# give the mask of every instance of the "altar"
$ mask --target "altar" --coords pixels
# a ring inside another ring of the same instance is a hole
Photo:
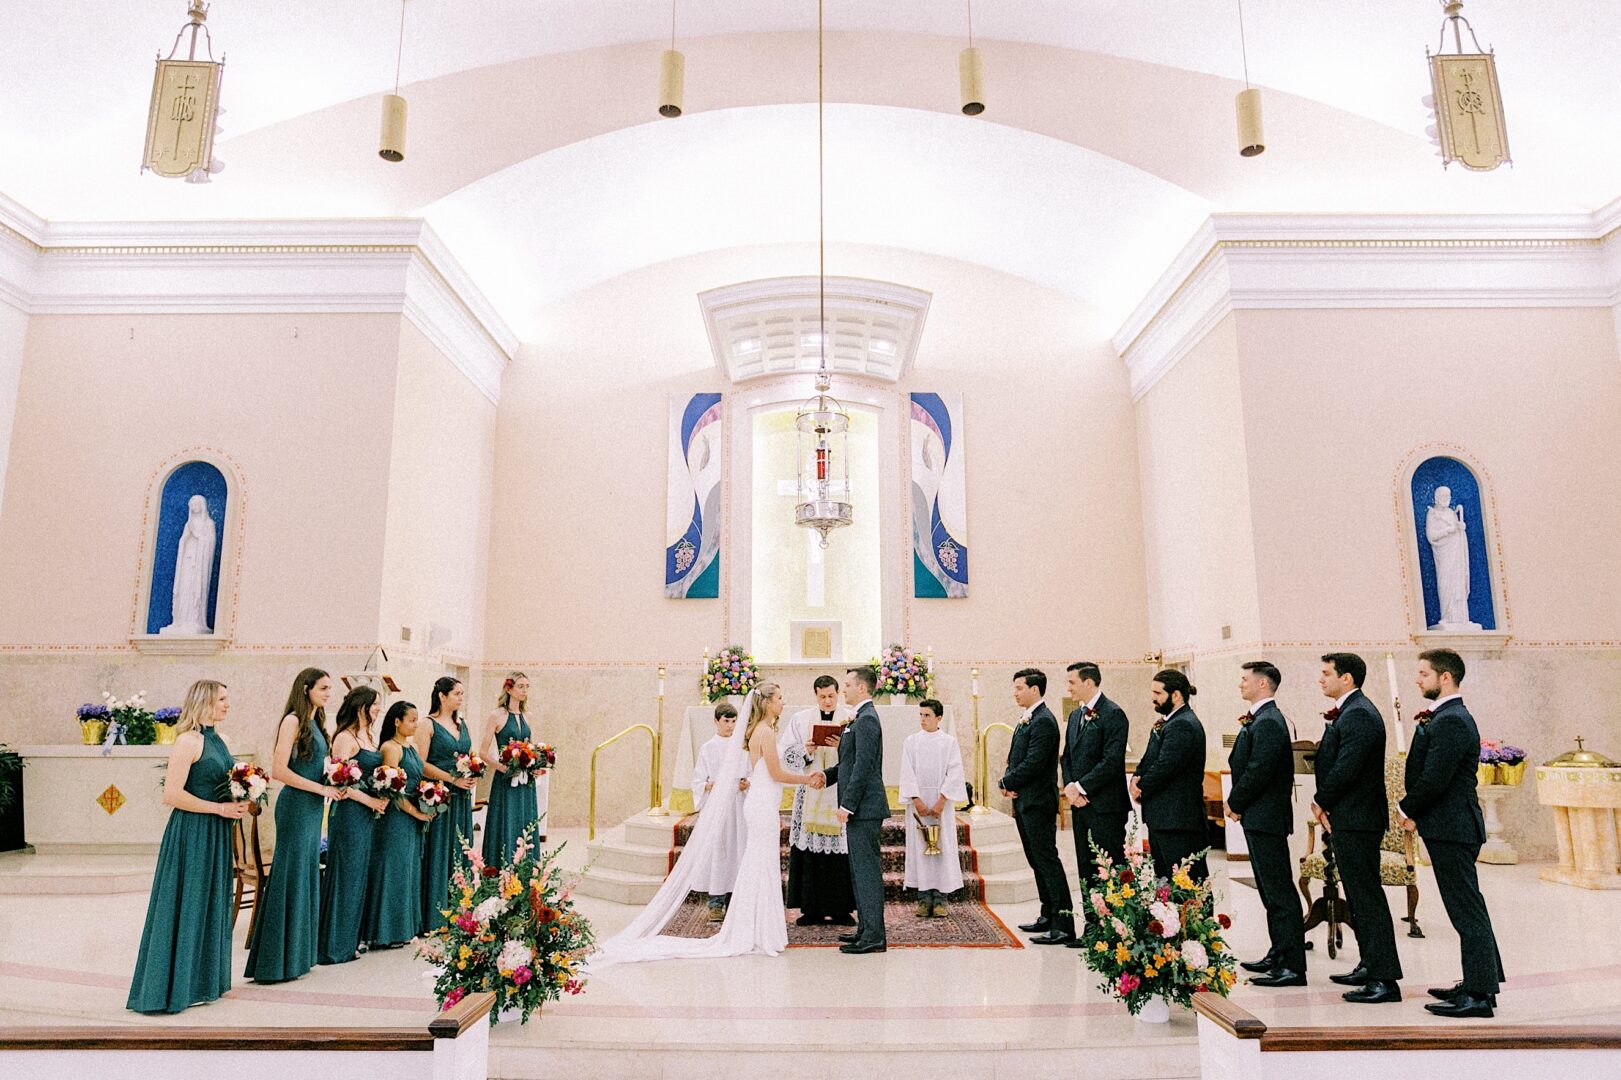
[[[97,744],[25,745],[17,748],[25,763],[24,794],[25,841],[39,854],[156,854],[171,810],[163,801],[164,766],[173,746],[163,745],[103,747]],[[238,760],[253,760],[251,753],[238,755]]]
[[[715,734],[713,705],[687,707],[680,731],[673,734],[677,744],[675,768],[669,790],[668,808],[673,814],[693,813],[694,803],[690,785],[698,750]],[[908,736],[920,730],[918,704],[888,705],[875,703],[883,734],[883,777],[892,810],[899,808],[898,788],[903,744]],[[954,710],[947,704],[941,730],[955,733]],[[785,724],[797,710],[791,709],[784,712],[780,723]],[[792,804],[791,790],[784,793],[785,807]],[[965,767],[971,768],[970,753],[964,753]]]

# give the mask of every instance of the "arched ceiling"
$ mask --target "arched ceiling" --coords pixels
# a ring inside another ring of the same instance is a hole
[[[658,51],[668,44],[667,0],[409,0],[403,80],[412,107],[407,161],[394,166],[377,159],[378,94],[391,88],[398,3],[216,0],[209,24],[226,58],[223,173],[213,185],[187,185],[136,174],[153,57],[183,20],[183,0],[86,0],[71,11],[35,4],[7,14],[13,50],[0,74],[0,189],[48,219],[175,219],[424,215],[447,235],[462,262],[526,276],[528,304],[651,261],[735,243],[813,239],[806,176],[815,137],[804,103],[815,101],[815,4],[808,0],[678,0],[678,44],[687,55],[687,117],[659,122],[652,111]],[[1231,97],[1242,86],[1233,0],[979,0],[973,19],[986,64],[988,113],[972,121],[957,115],[955,54],[963,44],[963,5],[938,0],[827,0],[830,236],[954,255],[1062,288],[1112,309],[1136,271],[1121,258],[1150,261],[1200,213],[1227,211],[1560,211],[1594,209],[1621,192],[1616,125],[1621,89],[1610,68],[1621,41],[1621,18],[1601,4],[1472,0],[1466,10],[1499,58],[1516,167],[1482,175],[1441,169],[1424,134],[1425,48],[1438,40],[1440,5],[1416,0],[1341,0],[1323,10],[1291,0],[1247,0],[1251,78],[1265,89],[1269,152],[1249,161],[1235,155]]]

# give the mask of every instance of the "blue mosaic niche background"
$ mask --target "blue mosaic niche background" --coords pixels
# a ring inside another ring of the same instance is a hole
[[[1450,487],[1452,506],[1462,506],[1467,527],[1470,578],[1469,605],[1470,619],[1486,630],[1497,630],[1490,566],[1479,484],[1471,468],[1455,458],[1439,456],[1424,461],[1413,474],[1411,489],[1416,535],[1419,572],[1422,585],[1426,628],[1438,624],[1441,616],[1433,555],[1425,535],[1425,521],[1437,487]]]
[[[224,527],[227,498],[227,484],[220,470],[207,462],[193,461],[179,466],[166,481],[162,492],[152,574],[146,632],[154,635],[171,622],[175,564],[179,542],[189,514],[188,500],[195,495],[204,495],[216,530],[216,542],[210,576],[208,611],[208,628],[213,631],[216,616],[221,562],[226,536]]]

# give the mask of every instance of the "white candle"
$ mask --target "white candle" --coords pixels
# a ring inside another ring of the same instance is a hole
[[[980,696],[980,689],[979,678],[977,668],[972,674],[971,689],[972,696],[976,698]]]
[[[1397,679],[1397,671],[1393,655],[1387,652],[1386,658],[1387,666],[1387,675],[1390,683],[1391,703],[1398,753],[1406,753],[1406,743],[1404,726],[1401,712]]]

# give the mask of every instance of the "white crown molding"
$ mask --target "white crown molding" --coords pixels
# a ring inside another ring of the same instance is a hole
[[[1245,309],[1488,307],[1613,307],[1621,301],[1621,205],[1621,198],[1590,214],[1510,215],[1308,215],[1218,214],[1206,220],[1111,339],[1127,366],[1133,400],[1138,400],[1230,311]]]
[[[45,222],[0,195],[0,299],[30,314],[342,313],[392,313],[407,317],[491,402],[498,402],[502,374],[518,348],[517,338],[437,235],[420,219],[363,219],[320,221],[99,222]]]

